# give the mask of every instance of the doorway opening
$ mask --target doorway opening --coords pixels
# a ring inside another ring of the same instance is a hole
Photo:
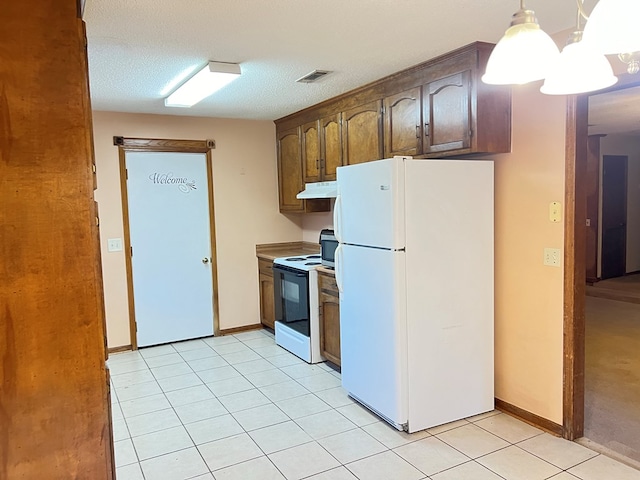
[[[638,78],[623,75],[618,85],[603,92],[582,95],[568,100],[566,173],[568,213],[565,226],[565,300],[564,425],[565,437],[572,439],[585,438],[611,454],[623,456],[636,466],[640,465],[640,406],[637,401],[640,396],[640,282],[634,282],[640,269],[640,138],[640,128],[628,126],[639,123],[640,88]]]
[[[124,229],[124,244],[127,274],[131,341],[133,349],[218,334],[217,270],[211,152],[211,142],[201,141],[139,139],[115,137],[114,142],[119,148]]]

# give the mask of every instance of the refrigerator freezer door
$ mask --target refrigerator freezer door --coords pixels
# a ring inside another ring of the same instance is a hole
[[[407,422],[408,409],[407,388],[407,378],[405,276],[405,252],[346,245],[341,245],[338,275],[342,286],[340,295],[341,349],[342,384],[349,394],[394,425],[398,428]]]
[[[338,194],[334,215],[334,227],[337,239],[342,243],[392,249],[403,249],[405,245],[404,218],[404,164],[406,157],[391,158],[337,168]]]

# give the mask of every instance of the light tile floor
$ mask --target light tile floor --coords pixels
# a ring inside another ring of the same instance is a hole
[[[280,480],[284,479],[347,480],[543,480],[640,480],[640,472],[577,444],[554,437],[505,414],[495,411],[410,435],[393,429],[350,399],[340,385],[340,375],[325,364],[309,365],[274,344],[273,335],[266,331],[251,331],[228,336],[183,342],[112,355],[108,362],[112,378],[113,426],[118,480]]]

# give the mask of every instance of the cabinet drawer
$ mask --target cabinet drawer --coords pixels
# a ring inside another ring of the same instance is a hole
[[[273,277],[273,271],[272,269],[273,261],[260,258],[258,259],[259,269],[259,273],[262,274],[272,277]]]
[[[339,296],[339,293],[336,281],[334,275],[328,274],[321,271],[318,276],[319,286],[319,290],[331,295]]]

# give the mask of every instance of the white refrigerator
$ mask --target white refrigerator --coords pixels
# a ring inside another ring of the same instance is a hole
[[[339,245],[336,251],[336,275],[340,296],[340,320],[342,384],[350,396],[399,429],[413,432],[492,410],[494,406],[494,218],[493,162],[484,160],[415,160],[410,157],[393,158],[337,168],[338,194],[334,210],[334,229]]]

